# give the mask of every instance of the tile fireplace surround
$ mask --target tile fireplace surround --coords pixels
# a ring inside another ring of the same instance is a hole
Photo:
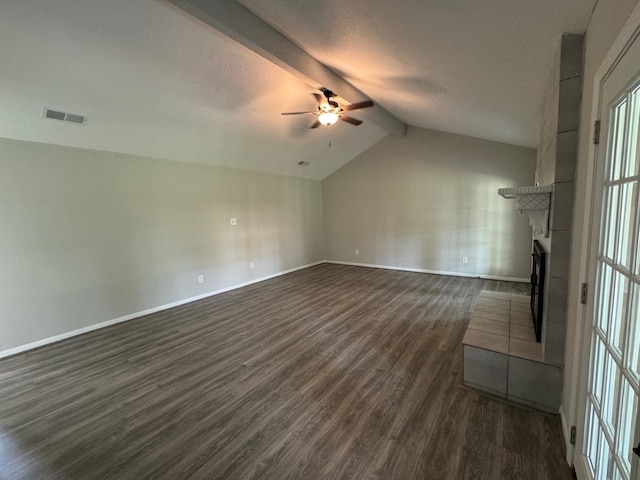
[[[562,371],[561,367],[543,362],[542,343],[536,342],[528,296],[486,291],[481,291],[463,340],[463,351],[464,381],[465,385],[511,400],[529,405],[543,410],[557,412],[560,404],[561,397]]]

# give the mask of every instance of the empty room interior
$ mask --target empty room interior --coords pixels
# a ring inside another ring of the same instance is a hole
[[[261,0],[0,0],[0,479],[239,479],[425,479],[640,480],[640,3],[636,0],[342,1]]]

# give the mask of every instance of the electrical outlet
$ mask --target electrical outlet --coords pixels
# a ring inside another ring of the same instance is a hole
[[[249,263],[249,268],[252,269],[254,268],[254,263],[252,262]]]
[[[198,278],[198,283],[202,284],[203,282],[204,284],[204,277],[203,275],[199,275]]]
[[[463,256],[462,258],[462,262],[463,264],[467,264],[468,262],[468,258],[467,256]]]
[[[230,225],[232,226],[236,226],[237,224],[237,218],[230,218]]]
[[[359,255],[359,249],[355,249],[355,255]]]

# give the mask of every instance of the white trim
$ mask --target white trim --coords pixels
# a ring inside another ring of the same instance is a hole
[[[586,463],[587,461],[586,457],[582,455],[578,455],[576,463],[574,464],[574,468],[576,475],[577,480],[594,480],[590,474],[589,469]]]
[[[74,330],[9,349],[0,352],[0,358],[6,357],[20,353],[69,338],[103,328],[147,315],[165,310],[199,300],[244,287],[303,269],[309,268],[326,262],[319,261],[314,263],[308,264],[255,279],[239,284],[227,287],[199,295],[141,311]]]
[[[530,283],[530,279],[526,278],[507,277],[501,276],[490,275],[469,273],[453,272],[434,270],[412,268],[373,264],[357,263],[353,262],[333,261],[326,260],[325,263],[334,264],[355,266],[384,269],[400,271],[404,271],[448,276],[452,276],[470,278],[475,278],[526,283]]]
[[[600,119],[601,88],[602,83],[624,54],[640,30],[640,3],[638,3],[598,68],[593,79],[593,90],[590,123],[586,125],[580,127],[591,129],[595,121]],[[569,405],[573,411],[573,419],[566,419],[575,425],[582,425],[584,412],[582,406],[584,402],[580,398],[583,369],[589,355],[588,347],[584,348],[585,342],[584,335],[590,332],[589,328],[584,328],[585,322],[592,321],[586,318],[587,311],[584,305],[579,304],[576,311],[576,330],[574,338],[574,342],[571,377],[570,385],[565,385],[565,389],[569,388],[570,396]],[[598,146],[589,141],[587,156],[586,188],[583,219],[582,238],[587,240],[582,243],[579,259],[579,283],[588,282],[589,276],[589,253],[591,249],[592,214],[594,201],[596,156]],[[583,434],[579,428],[576,445],[571,445],[567,450],[567,461],[574,466],[578,480],[585,480],[590,478],[585,462],[586,458],[582,455],[577,447],[583,440]],[[565,444],[568,437],[565,431]]]
[[[572,445],[570,440],[571,436],[571,426],[566,418],[563,404],[559,408],[559,412],[563,437],[565,444],[566,460],[570,466],[573,464],[573,450],[574,446]]]
[[[640,2],[634,9],[621,31],[604,58],[600,66],[596,71],[594,85],[599,86],[600,82],[606,77],[624,54],[637,35],[640,24]],[[599,94],[598,97],[598,102],[595,106],[599,106]],[[593,120],[598,119],[594,116]],[[594,98],[596,92],[594,90]]]

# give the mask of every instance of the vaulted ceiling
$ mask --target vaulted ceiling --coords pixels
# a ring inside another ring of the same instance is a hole
[[[20,0],[0,0],[0,137],[42,142],[322,179],[391,132],[393,122],[446,131],[535,148],[539,130],[539,105],[562,32],[585,31],[595,0],[352,0],[239,0],[258,23],[228,22],[219,27],[216,8],[208,18],[207,11],[217,0]],[[311,116],[282,117],[279,112],[315,109],[312,91],[324,81],[348,102],[372,98],[377,107],[353,114],[366,122],[358,128],[342,122],[310,131]],[[89,116],[83,126],[41,118],[45,107]],[[205,13],[194,16],[193,4]],[[296,165],[301,159],[311,163],[305,167]],[[304,69],[290,60],[301,59]],[[284,42],[272,42],[279,35]]]

